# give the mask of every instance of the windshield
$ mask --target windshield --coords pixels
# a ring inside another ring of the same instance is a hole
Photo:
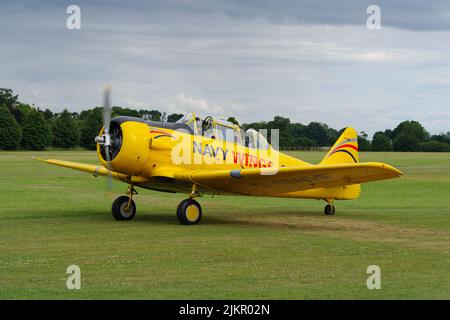
[[[246,135],[241,128],[237,125],[228,121],[221,119],[216,119],[210,116],[208,116],[202,120],[196,116],[194,112],[185,114],[182,118],[177,121],[177,123],[182,124],[189,126],[196,135],[202,135],[205,137],[239,144],[244,146],[244,136]],[[266,140],[262,136],[262,139],[254,138],[250,139],[253,141],[260,141],[264,142],[268,145]],[[257,136],[259,134],[255,131]]]
[[[239,126],[225,120],[219,119],[215,119],[209,116],[203,120],[202,125],[202,130],[203,136],[214,139],[217,139],[233,143],[242,144],[242,135]]]
[[[176,123],[180,123],[185,124],[190,121],[191,121],[193,117],[193,113],[188,113],[183,116],[183,117],[176,121]]]
[[[186,114],[175,123],[184,124],[190,127],[196,136],[197,135],[199,134],[199,128],[203,127],[202,126],[202,121],[197,117],[196,117],[195,113],[191,112],[193,113],[188,113]]]

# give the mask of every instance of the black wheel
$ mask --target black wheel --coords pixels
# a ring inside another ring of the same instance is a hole
[[[325,216],[326,215],[334,215],[335,213],[335,209],[334,205],[330,204],[327,204],[324,209]]]
[[[136,211],[136,206],[133,200],[132,199],[129,207],[128,209],[129,197],[127,196],[120,196],[113,202],[112,207],[112,214],[115,219],[120,221],[125,220],[130,220],[134,218]]]
[[[191,225],[198,224],[201,219],[202,215],[202,209],[200,205],[196,200],[192,199],[187,199],[180,202],[177,209],[177,218],[180,224],[187,225]]]

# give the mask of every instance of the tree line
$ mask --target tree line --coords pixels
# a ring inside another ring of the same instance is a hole
[[[55,113],[48,109],[43,110],[38,107],[20,102],[11,89],[0,89],[0,150],[13,150],[17,149],[34,150],[42,150],[49,147],[64,148],[82,147],[88,149],[95,149],[96,145],[94,139],[102,127],[102,107],[96,107],[79,112],[70,112],[66,109],[60,113]],[[417,121],[404,121],[395,128],[376,132],[371,140],[363,130],[358,137],[359,146],[361,151],[397,151],[450,152],[450,132],[432,135]],[[312,122],[306,125],[299,123],[292,123],[288,118],[277,116],[271,121],[265,122],[245,123],[241,125],[244,129],[251,128],[258,129],[279,129],[279,143],[280,149],[294,148],[325,147],[333,145],[345,128],[336,130],[323,123],[317,122]],[[184,115],[178,113],[170,114],[154,109],[145,109],[137,110],[115,106],[112,109],[112,116],[129,116],[142,118],[147,120],[175,122]],[[228,121],[239,124],[234,117],[229,117]]]

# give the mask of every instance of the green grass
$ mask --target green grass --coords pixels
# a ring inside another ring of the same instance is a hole
[[[196,226],[179,226],[175,217],[175,208],[185,196],[141,190],[136,199],[138,210],[135,220],[128,222],[115,222],[110,213],[111,201],[126,190],[126,184],[114,183],[114,194],[107,193],[105,180],[82,173],[33,161],[30,152],[0,152],[0,299],[53,298],[63,299],[96,298],[194,299],[235,298],[258,299],[415,299],[450,299],[450,154],[401,153],[369,153],[361,155],[363,161],[384,161],[401,169],[406,175],[401,179],[364,185],[360,200],[336,202],[337,216],[327,217],[322,214],[324,203],[311,200],[217,196],[200,199],[204,212],[202,223]],[[50,151],[36,153],[42,157],[96,163],[96,153],[83,151]],[[82,275],[82,290],[66,290],[66,267],[72,264],[80,265]],[[373,264],[380,265],[382,273],[382,290],[368,290],[366,286],[366,267]],[[313,163],[318,162],[324,154],[316,152],[290,153]]]

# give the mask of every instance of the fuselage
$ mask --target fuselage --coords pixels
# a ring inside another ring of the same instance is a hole
[[[235,141],[228,141],[219,137],[208,137],[198,134],[183,124],[151,121],[130,117],[117,117],[111,120],[112,150],[110,164],[105,161],[104,151],[99,144],[97,150],[99,160],[105,166],[116,172],[132,176],[142,177],[145,181],[136,185],[144,188],[168,192],[187,192],[192,189],[192,185],[180,182],[172,178],[181,171],[214,170],[234,170],[252,168],[271,168],[297,166],[311,166],[311,164],[284,154],[274,149],[270,145],[264,148],[250,147]],[[317,199],[332,198],[344,198],[341,188],[318,189],[274,195],[280,197],[308,198]],[[214,190],[200,190],[206,194],[223,194],[225,193]]]

